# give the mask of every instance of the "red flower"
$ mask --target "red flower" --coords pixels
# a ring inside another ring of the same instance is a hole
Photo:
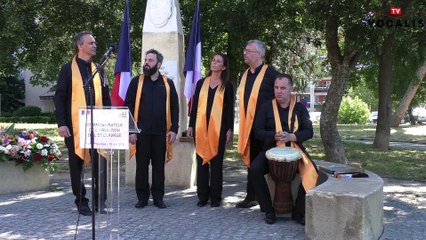
[[[41,154],[37,153],[35,153],[34,156],[34,160],[36,161],[40,161],[42,158]]]
[[[45,136],[41,136],[40,138],[40,142],[45,142],[43,143],[48,142],[48,138]]]
[[[52,155],[48,155],[48,161],[50,162],[54,160],[56,158]]]

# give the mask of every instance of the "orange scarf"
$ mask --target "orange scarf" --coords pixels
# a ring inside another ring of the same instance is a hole
[[[196,130],[196,151],[198,155],[200,155],[203,160],[203,164],[210,164],[210,162],[218,153],[219,140],[223,109],[224,89],[221,89],[222,84],[219,84],[216,89],[211,112],[209,120],[209,124],[207,127],[206,116],[208,95],[211,77],[207,77],[204,82],[200,91],[197,109]]]
[[[71,67],[72,73],[72,85],[71,106],[71,110],[74,142],[74,146],[75,154],[85,161],[87,167],[90,165],[91,160],[89,152],[89,149],[85,149],[81,148],[80,139],[79,111],[80,108],[87,108],[85,92],[83,88],[83,81],[76,60],[75,56],[72,61]],[[95,106],[102,106],[102,91],[101,80],[98,72],[93,79],[93,83],[95,94]],[[92,63],[91,66],[92,72],[94,72],[96,68],[95,64]]]
[[[243,75],[239,87],[239,114],[240,120],[239,127],[238,148],[238,152],[241,154],[243,162],[250,168],[250,134],[254,120],[256,107],[260,88],[262,82],[268,65],[264,64],[254,82],[253,88],[248,102],[247,109],[247,113],[245,112],[244,101],[244,96],[245,86],[249,69],[246,70]]]
[[[306,192],[307,192],[312,188],[316,186],[318,175],[314,166],[308,156],[304,153],[296,142],[291,142],[291,147],[298,149],[302,155],[302,159],[299,163],[299,173],[301,178],[302,184]],[[296,101],[296,96],[292,95],[291,97],[288,115],[288,127],[290,132],[294,133],[298,131],[298,120],[297,115],[295,115],[294,122],[294,127],[293,132],[291,126],[292,121],[291,121]],[[272,104],[274,113],[275,127],[276,132],[282,132],[282,127],[280,118],[276,99],[272,99]],[[285,144],[279,144],[279,146],[285,146]]]
[[[170,98],[170,87],[168,83],[166,75],[162,75],[162,79],[163,79],[166,91],[166,129],[167,127],[166,136],[166,145],[167,157],[166,155],[167,161],[173,160],[172,159],[173,155],[173,151],[172,144],[169,144],[168,141],[167,134],[169,130],[170,132],[171,123],[171,119]],[[142,90],[143,86],[144,76],[142,73],[139,78],[137,89],[137,92],[135,100],[134,118],[136,123],[138,122],[138,118],[140,101],[142,96]],[[135,155],[136,151],[136,144],[131,144],[130,147],[130,159]]]

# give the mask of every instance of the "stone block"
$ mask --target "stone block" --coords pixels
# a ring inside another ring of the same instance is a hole
[[[367,178],[339,178],[329,177],[328,180],[308,192],[306,196],[306,224],[305,228],[306,234],[306,239],[378,239],[383,231],[383,202],[384,198],[383,191],[383,180],[377,175],[371,172],[365,171],[370,176]]]
[[[24,172],[22,165],[15,166],[15,162],[13,160],[8,162],[0,162],[0,173],[1,179],[0,190],[0,194],[14,193],[19,192],[31,191],[44,190],[49,187],[49,173],[44,170],[39,164],[34,164],[31,168]]]

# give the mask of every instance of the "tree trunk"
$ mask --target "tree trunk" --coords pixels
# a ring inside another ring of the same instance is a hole
[[[409,86],[406,91],[404,96],[399,105],[397,109],[393,115],[391,121],[391,127],[398,127],[400,123],[403,118],[405,113],[408,109],[411,103],[411,102],[425,77],[426,73],[426,59],[422,65],[421,65],[417,71],[416,77],[417,78],[412,81],[411,81]]]
[[[394,61],[394,55],[392,49],[395,41],[392,35],[386,36],[380,53],[379,54],[379,93],[378,116],[376,130],[373,146],[381,150],[389,150],[390,132],[390,120],[392,112],[391,104],[392,82],[392,76]]]
[[[338,30],[338,19],[331,17],[326,22],[326,44],[328,56],[331,65],[332,73],[332,81],[322,110],[320,122],[320,131],[327,161],[342,163],[347,163],[347,159],[345,155],[344,147],[341,140],[337,127],[337,122],[338,112],[347,84],[348,78],[355,65],[359,58],[359,52],[348,49],[350,44],[345,42],[345,55],[342,56],[340,52]]]
[[[320,121],[320,130],[321,138],[323,143],[327,161],[341,163],[347,163],[347,159],[345,155],[344,147],[341,140],[337,127],[337,121],[338,113],[343,96],[347,81],[350,70],[346,67],[344,65],[340,65],[339,68],[332,71],[332,81],[329,89],[327,95],[325,102],[322,109]]]
[[[413,115],[413,110],[411,106],[409,106],[408,109],[408,113],[410,124],[411,125],[416,125],[416,120],[414,116]]]

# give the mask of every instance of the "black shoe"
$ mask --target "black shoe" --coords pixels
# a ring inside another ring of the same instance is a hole
[[[236,206],[238,208],[250,208],[255,206],[258,205],[258,202],[254,200],[250,200],[244,199],[244,200],[237,203]]]
[[[221,201],[212,201],[211,203],[211,207],[219,207],[221,205]]]
[[[156,207],[161,209],[166,208],[166,206],[164,202],[162,201],[164,200],[157,200],[155,201],[154,202],[154,206],[156,206]]]
[[[200,200],[199,202],[198,200],[197,206],[199,207],[203,207],[208,204],[206,203],[209,201],[204,201]]]
[[[90,208],[88,207],[90,206],[84,205],[82,207],[81,205],[78,209],[79,214],[83,215],[84,216],[91,216],[92,214],[92,212]]]
[[[298,213],[298,214],[293,213],[292,215],[292,219],[298,223],[302,225],[305,225],[305,215],[303,214]]]
[[[147,202],[145,201],[138,201],[136,205],[135,203],[135,208],[145,208],[143,207],[147,206]]]
[[[270,224],[274,224],[276,220],[276,217],[274,212],[267,212],[265,215],[265,223]]]

